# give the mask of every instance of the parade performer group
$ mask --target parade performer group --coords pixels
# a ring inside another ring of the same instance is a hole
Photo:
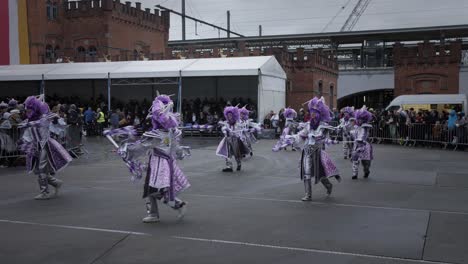
[[[118,148],[118,154],[121,156],[133,175],[133,179],[140,179],[144,177],[144,181],[143,198],[148,198],[148,215],[142,219],[144,223],[151,223],[159,221],[158,200],[162,200],[162,202],[178,212],[178,218],[182,218],[185,213],[187,203],[176,196],[190,186],[186,177],[182,171],[177,165],[176,160],[180,160],[190,155],[190,148],[185,146],[181,146],[179,142],[183,133],[177,128],[179,124],[179,115],[173,112],[173,102],[168,96],[160,95],[153,102],[149,116],[152,122],[152,130],[144,133],[141,137],[137,137],[134,127],[128,127],[106,131],[105,134],[110,141]],[[113,140],[113,136],[123,136],[124,140],[120,146]]]
[[[40,97],[31,96],[26,99],[24,104],[27,112],[27,119],[21,125],[25,130],[20,143],[20,148],[26,155],[26,162],[27,170],[37,175],[40,193],[34,198],[38,200],[46,200],[57,196],[60,188],[63,182],[53,176],[59,171],[67,166],[73,159],[66,150],[57,141],[52,138],[50,129],[52,120],[58,116],[50,112],[49,107]],[[50,193],[49,185],[54,188],[54,192]]]
[[[132,126],[104,131],[105,135],[115,147],[132,174],[132,180],[144,179],[143,198],[147,199],[147,216],[143,218],[143,223],[151,223],[160,221],[158,205],[159,200],[178,212],[178,217],[183,218],[188,203],[178,198],[179,193],[191,186],[176,161],[190,156],[190,147],[180,145],[182,131],[178,129],[180,119],[179,114],[173,112],[174,103],[169,96],[158,94],[152,104],[147,118],[151,120],[152,129],[139,136]],[[342,118],[338,127],[330,126],[331,113],[323,98],[315,97],[306,103],[310,114],[310,121],[303,123],[294,122],[297,114],[292,108],[285,108],[286,125],[279,140],[273,148],[275,152],[285,149],[290,146],[294,150],[298,149],[302,150],[300,157],[300,177],[304,184],[305,194],[301,201],[312,201],[312,183],[316,184],[321,183],[329,196],[332,192],[333,186],[331,179],[341,182],[341,178],[337,167],[327,152],[327,147],[331,144],[339,144],[337,140],[330,137],[332,130],[342,135],[344,159],[351,159],[352,180],[358,177],[359,164],[363,164],[364,178],[369,177],[373,151],[371,144],[367,142],[371,127],[372,116],[365,106],[358,110],[348,107],[342,108]],[[30,96],[24,103],[28,118],[19,126],[25,129],[19,145],[26,155],[27,169],[37,175],[40,192],[34,199],[42,200],[54,198],[58,193],[63,182],[53,176],[71,162],[73,157],[50,135],[62,133],[62,124],[52,121],[58,117],[51,112],[41,96]],[[216,151],[216,155],[224,157],[226,164],[222,172],[233,172],[233,158],[237,165],[236,170],[241,171],[243,157],[254,155],[252,146],[256,141],[255,133],[262,131],[260,125],[249,119],[249,112],[245,107],[229,106],[224,109],[225,121],[221,121],[223,137]],[[54,188],[54,193],[50,191],[49,185]]]

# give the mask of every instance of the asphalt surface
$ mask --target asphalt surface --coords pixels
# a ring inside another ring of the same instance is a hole
[[[179,163],[193,186],[180,197],[189,202],[187,216],[179,222],[176,218],[176,212],[161,205],[161,223],[143,224],[140,219],[145,216],[145,202],[141,198],[141,183],[131,183],[129,173],[105,139],[92,139],[87,143],[88,155],[75,161],[58,176],[65,181],[60,198],[47,201],[32,200],[38,191],[35,175],[26,175],[23,168],[0,168],[0,263],[58,263],[271,263],[468,263],[468,154],[464,152],[382,145],[374,145],[374,158],[369,179],[351,180],[351,166],[349,161],[343,160],[340,146],[332,146],[330,152],[339,167],[343,181],[334,185],[333,194],[328,198],[322,185],[313,186],[313,202],[301,202],[303,186],[298,176],[299,153],[288,151],[273,153],[271,149],[275,142],[271,140],[263,140],[256,144],[253,158],[244,160],[242,172],[222,173],[223,160],[214,154],[218,139],[189,138],[184,141],[194,147],[192,157]]]

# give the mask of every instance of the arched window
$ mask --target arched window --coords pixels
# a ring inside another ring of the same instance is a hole
[[[93,57],[97,55],[97,50],[95,46],[90,46],[88,49],[88,55]]]
[[[51,20],[53,19],[53,15],[52,4],[50,0],[48,0],[46,3],[46,14],[48,19]]]
[[[55,20],[57,19],[58,15],[58,8],[57,3],[54,3],[52,6],[52,19]]]
[[[50,45],[46,45],[45,53],[45,57],[48,58],[52,58],[56,57],[54,55],[54,51],[52,46]]]
[[[329,105],[331,109],[334,107],[334,85],[332,84],[330,84],[329,100]]]
[[[318,94],[319,92],[318,96],[322,96],[323,92],[323,81],[320,80],[318,84]]]
[[[78,55],[80,56],[84,56],[86,53],[86,49],[84,47],[80,46],[77,48]]]

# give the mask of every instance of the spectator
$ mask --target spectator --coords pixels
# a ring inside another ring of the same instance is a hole
[[[110,122],[112,129],[115,129],[119,127],[119,122],[120,120],[118,112],[120,112],[120,110],[112,110],[112,113],[110,118]]]
[[[100,108],[98,108],[97,111],[97,124],[98,134],[101,135],[102,135],[104,127],[105,121],[105,116],[103,112],[102,112]]]

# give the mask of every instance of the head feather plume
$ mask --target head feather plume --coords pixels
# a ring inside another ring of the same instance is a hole
[[[362,108],[356,111],[355,112],[355,118],[358,120],[362,121],[363,123],[367,123],[371,122],[373,118],[372,114],[368,111],[367,112],[367,107],[364,105]]]
[[[178,126],[179,122],[178,114],[173,113],[173,103],[167,95],[158,95],[153,102],[151,107],[150,112],[153,128],[154,129],[165,129],[174,128]],[[166,101],[168,97],[170,101]]]
[[[249,118],[250,111],[245,107],[247,106],[245,106],[239,109],[240,119],[244,121],[248,120]]]
[[[225,107],[223,112],[224,114],[225,119],[230,123],[234,123],[238,121],[240,119],[240,115],[238,107],[234,106],[229,106]],[[232,119],[231,119],[227,116],[230,114],[232,115]]]
[[[297,112],[293,109],[289,107],[285,109],[283,114],[285,118],[289,119],[293,119],[297,117]]]
[[[346,106],[348,107],[344,107],[341,111],[343,112],[341,113],[346,113],[350,115],[348,116],[354,117],[354,113],[355,113],[354,107],[352,107]]]
[[[323,97],[319,98],[315,97],[313,99],[308,102],[308,106],[309,112],[316,112],[320,114],[321,121],[328,122],[331,120],[330,110],[328,106],[325,103],[325,101]]]
[[[25,101],[24,105],[26,109],[27,111],[28,109],[28,119],[35,120],[39,119],[42,115],[46,114],[50,111],[47,103],[43,102],[35,96],[29,96]]]

